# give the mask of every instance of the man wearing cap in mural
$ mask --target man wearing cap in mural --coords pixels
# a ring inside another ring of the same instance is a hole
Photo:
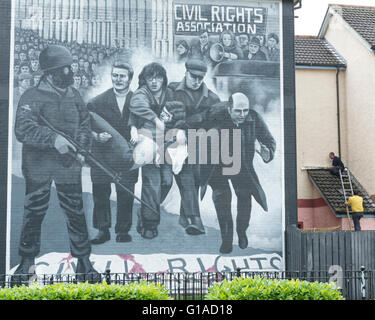
[[[236,229],[238,236],[239,248],[244,249],[248,247],[248,241],[246,233],[250,221],[252,197],[260,204],[264,211],[268,211],[266,196],[261,186],[258,178],[253,166],[253,161],[255,153],[255,142],[257,139],[261,146],[261,149],[256,151],[261,155],[264,162],[268,163],[273,159],[276,146],[276,143],[266,124],[260,115],[255,111],[250,109],[249,99],[245,94],[238,92],[231,95],[228,102],[219,103],[211,108],[207,114],[207,119],[220,133],[224,129],[229,130],[229,153],[242,158],[237,162],[242,165],[236,169],[235,172],[231,170],[223,173],[229,166],[225,164],[212,165],[210,169],[205,172],[204,183],[202,183],[201,195],[202,199],[208,183],[212,189],[212,198],[215,206],[221,233],[222,243],[219,251],[224,254],[232,252],[233,238],[233,222],[231,209],[232,199],[232,192],[229,183],[230,179],[237,197],[237,208]],[[240,131],[236,143],[235,132],[236,129]],[[236,152],[235,149],[240,144],[241,148],[241,152]]]
[[[174,91],[174,100],[182,102],[186,109],[186,122],[185,129],[206,129],[206,113],[209,108],[220,101],[219,97],[209,89],[203,81],[207,71],[207,65],[201,60],[191,58],[185,64],[186,70],[184,79],[180,82],[170,83],[169,87]],[[185,228],[186,233],[193,235],[205,234],[204,227],[200,216],[198,192],[200,181],[200,164],[184,164],[180,173],[175,177],[181,193],[181,202],[179,224]],[[182,189],[187,189],[191,192],[182,192]],[[199,151],[196,156],[199,160]]]
[[[88,109],[102,117],[128,141],[132,141],[131,130],[129,125],[130,103],[133,92],[129,89],[134,73],[133,68],[126,61],[118,60],[112,64],[111,75],[113,87],[89,101],[88,105]],[[97,235],[91,241],[92,244],[101,244],[110,240],[111,214],[110,202],[111,188],[111,179],[99,168],[92,166],[91,173],[94,206],[93,215],[93,224],[95,228],[99,230]],[[117,215],[115,229],[117,242],[130,242],[132,239],[129,233],[132,224],[133,196],[116,185],[117,203]],[[110,134],[106,132],[97,132],[93,131],[94,139],[92,150],[93,154],[101,158],[106,162],[106,157],[111,157],[111,148],[110,139],[112,138]],[[121,172],[122,182],[130,191],[134,192],[134,188],[138,178],[138,170],[134,170],[128,171],[125,167]]]
[[[252,37],[249,43],[249,50],[247,58],[254,61],[254,60],[263,61],[267,60],[266,54],[260,50],[261,48],[260,41],[256,36]]]
[[[39,62],[44,74],[39,84],[24,93],[19,102],[16,115],[15,130],[16,139],[22,143],[22,169],[26,185],[23,222],[19,246],[19,254],[22,258],[20,264],[14,273],[18,275],[30,273],[36,257],[40,251],[41,226],[48,208],[52,181],[55,183],[58,198],[66,219],[69,238],[71,255],[78,259],[76,270],[76,274],[90,274],[94,279],[98,279],[99,275],[92,266],[89,258],[91,249],[83,206],[81,176],[82,164],[85,158],[78,154],[74,157],[76,151],[74,146],[64,137],[56,132],[56,129],[73,138],[83,147],[88,147],[90,142],[91,134],[89,113],[78,91],[71,87],[72,81],[72,72],[70,68],[72,61],[70,52],[64,47],[56,45],[50,45],[41,52]]]

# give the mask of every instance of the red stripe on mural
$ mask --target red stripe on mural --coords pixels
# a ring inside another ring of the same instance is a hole
[[[327,206],[327,205],[323,198],[319,198],[317,199],[298,199],[298,208],[311,208]]]

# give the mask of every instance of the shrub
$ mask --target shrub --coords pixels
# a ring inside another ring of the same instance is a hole
[[[338,288],[333,284],[317,282],[310,282],[291,279],[293,280],[265,279],[259,276],[254,278],[235,278],[230,282],[226,280],[220,283],[215,283],[213,287],[209,288],[208,293],[205,297],[205,300],[344,300]]]
[[[71,284],[62,283],[53,285],[41,286],[35,284],[31,286],[21,286],[10,288],[0,288],[0,300],[168,300],[172,299],[168,295],[168,291],[164,286],[152,284],[144,282],[136,283],[132,283],[125,285],[109,285],[105,282],[96,284],[91,284],[87,283]]]

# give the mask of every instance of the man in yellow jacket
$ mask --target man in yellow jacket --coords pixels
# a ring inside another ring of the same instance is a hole
[[[363,197],[359,196],[357,192],[353,192],[354,195],[351,197],[349,197],[347,202],[344,203],[349,206],[350,204],[352,213],[351,214],[354,223],[354,227],[355,231],[360,231],[361,229],[360,224],[360,220],[363,216],[363,210],[364,212],[363,205]]]

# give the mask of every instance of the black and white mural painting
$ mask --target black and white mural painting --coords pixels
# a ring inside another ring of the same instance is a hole
[[[23,274],[31,271],[41,274],[101,273],[108,269],[120,273],[145,272],[194,272],[242,270],[284,270],[284,141],[282,51],[282,1],[128,0],[15,0],[12,10],[11,73],[12,84],[10,107],[7,246],[6,263],[8,273]]]

